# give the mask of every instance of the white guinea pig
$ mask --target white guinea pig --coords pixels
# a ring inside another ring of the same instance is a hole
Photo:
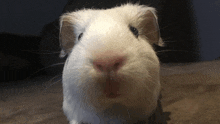
[[[159,61],[151,44],[156,44],[163,45],[160,36],[155,9],[151,7],[129,3],[121,6],[103,10],[85,9],[73,12],[63,14],[60,19],[60,42],[62,49],[60,56],[64,57],[68,53],[68,57],[65,63],[62,79],[63,87],[63,110],[68,119],[71,124],[89,123],[94,124],[107,124],[113,123],[117,124],[124,123],[135,123],[140,120],[146,120],[155,109],[157,105],[158,97],[160,93],[159,68],[160,66]]]

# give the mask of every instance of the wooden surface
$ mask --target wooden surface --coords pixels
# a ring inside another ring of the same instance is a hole
[[[211,61],[213,62],[198,63],[189,65],[167,66],[163,66],[162,68],[168,70],[166,74],[163,69],[161,73],[162,97],[161,101],[164,112],[171,112],[169,124],[220,124],[220,117],[219,119],[220,112],[220,73],[219,71],[220,61]],[[35,80],[31,80],[32,83],[39,84],[35,86],[28,86],[25,88],[19,88],[19,87],[6,90],[7,89],[0,89],[0,123],[7,124],[23,124],[25,123],[30,124],[34,123],[39,124],[68,124],[68,122],[63,114],[62,108],[62,85],[59,81],[45,90],[45,86],[48,86],[57,81],[50,81],[51,77],[44,78],[39,78]],[[16,82],[18,83],[22,81]]]

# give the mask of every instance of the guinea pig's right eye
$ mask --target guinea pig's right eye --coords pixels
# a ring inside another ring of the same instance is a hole
[[[131,26],[129,26],[130,29],[133,34],[137,37],[139,36],[139,32],[138,31],[135,27]]]
[[[78,42],[80,40],[83,34],[82,32],[78,37]]]

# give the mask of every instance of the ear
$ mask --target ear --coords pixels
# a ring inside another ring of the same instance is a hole
[[[65,57],[67,53],[68,54],[69,54],[74,45],[75,36],[74,31],[73,24],[74,26],[73,17],[74,19],[73,15],[65,14],[61,16],[60,21],[60,30],[59,37],[61,49],[60,57]]]
[[[141,25],[143,35],[145,35],[149,41],[150,43],[155,44],[160,46],[164,46],[164,44],[161,37],[160,38],[160,33],[159,26],[157,21],[157,17],[156,16],[152,11],[149,10],[145,12],[143,16],[143,18],[144,18],[140,24],[140,27]]]

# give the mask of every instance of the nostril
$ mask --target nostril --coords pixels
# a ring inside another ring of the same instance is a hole
[[[95,64],[96,68],[101,71],[103,71],[103,66],[100,64]]]
[[[118,62],[114,64],[114,68],[117,69],[118,69],[121,63]]]
[[[96,60],[96,61],[93,62],[93,65],[95,69],[102,72],[102,70],[103,72],[105,67],[103,66],[105,66],[104,63]]]
[[[112,69],[115,71],[119,70],[119,69],[122,65],[123,64],[121,60],[120,62],[117,62],[114,64]]]

